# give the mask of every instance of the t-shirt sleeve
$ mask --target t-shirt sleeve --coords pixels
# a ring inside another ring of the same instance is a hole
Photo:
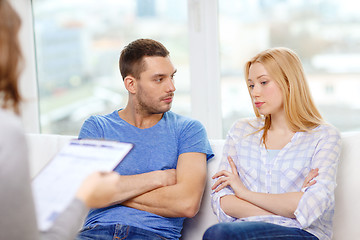
[[[195,152],[204,153],[207,155],[207,160],[211,159],[214,155],[209,142],[206,131],[204,127],[199,121],[193,120],[185,124],[180,133],[179,142],[179,155],[183,153],[191,152]]]
[[[104,138],[104,135],[102,129],[101,129],[97,119],[95,116],[91,116],[85,121],[81,128],[78,138],[81,139],[100,139]]]
[[[324,133],[317,145],[315,153],[312,160],[312,169],[319,168],[319,174],[314,185],[306,189],[301,199],[295,212],[295,216],[303,228],[309,227],[309,226],[322,215],[323,215],[325,211],[331,207],[334,207],[335,201],[334,196],[334,192],[336,185],[336,176],[341,145],[341,137],[337,130],[333,128],[328,128]]]

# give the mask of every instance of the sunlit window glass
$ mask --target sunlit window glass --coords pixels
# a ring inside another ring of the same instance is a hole
[[[358,104],[360,100],[360,35],[358,30],[360,26],[360,5],[349,1],[333,1],[329,0],[311,1],[279,0],[270,1],[262,0],[219,0],[219,22],[221,57],[221,78],[222,86],[223,130],[224,134],[228,131],[233,122],[238,118],[254,116],[249,95],[246,88],[243,72],[245,62],[259,52],[268,48],[281,46],[288,47],[296,51],[302,61],[313,97],[317,106],[325,119],[342,131],[352,131],[360,129],[360,108]]]
[[[190,115],[190,87],[188,59],[187,2],[175,0],[104,0],[100,1],[94,0],[33,0],[34,23],[36,47],[37,68],[40,102],[40,116],[42,133],[65,134],[77,135],[84,120],[91,115],[109,113],[116,109],[125,107],[127,100],[127,93],[125,89],[119,72],[118,63],[120,52],[128,43],[139,38],[151,38],[161,42],[168,48],[173,63],[178,70],[175,77],[176,92],[172,110],[183,115]]]

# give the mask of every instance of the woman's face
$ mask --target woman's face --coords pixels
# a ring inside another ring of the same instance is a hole
[[[265,68],[262,63],[255,62],[250,66],[249,70],[248,85],[252,99],[256,108],[257,108],[260,114],[265,115],[272,115],[281,114],[284,112],[283,101],[283,95],[281,90],[277,83],[272,79]]]

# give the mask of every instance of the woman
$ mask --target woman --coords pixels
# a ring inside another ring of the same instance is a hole
[[[236,121],[228,133],[219,172],[214,175],[215,182],[212,188],[212,205],[215,213],[221,223],[212,226],[204,233],[204,239],[331,239],[332,233],[332,220],[334,212],[334,193],[337,167],[340,151],[340,136],[338,131],[330,125],[324,122],[310,95],[301,62],[294,52],[285,48],[273,48],[260,53],[245,64],[245,75],[256,118]]]
[[[89,208],[95,208],[107,206],[116,200],[121,199],[123,193],[121,188],[123,184],[120,180],[120,175],[114,172],[110,173],[95,173],[90,175],[82,184],[76,195],[75,199],[64,213],[58,217],[53,227],[47,232],[38,233],[34,205],[31,190],[31,184],[25,136],[18,116],[19,112],[19,106],[21,99],[18,88],[19,64],[21,57],[21,53],[17,37],[20,26],[20,19],[7,0],[0,0],[0,134],[0,191],[1,195],[0,204],[0,239],[4,239],[12,240],[19,239],[36,240],[40,239],[63,240],[67,240],[74,239],[81,226],[82,222],[85,218]]]

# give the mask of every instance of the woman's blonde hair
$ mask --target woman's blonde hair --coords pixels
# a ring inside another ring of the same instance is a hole
[[[19,111],[19,106],[21,98],[18,87],[18,80],[20,72],[19,67],[22,57],[20,46],[18,40],[18,33],[21,25],[21,21],[18,15],[7,0],[0,0],[0,107],[5,108],[12,108],[18,115]]]
[[[270,76],[278,85],[283,93],[284,109],[287,121],[291,130],[295,132],[303,131],[304,132],[311,130],[323,123],[323,119],[312,99],[301,62],[297,55],[291,50],[287,48],[280,47],[276,48],[273,48],[263,51],[258,54],[245,64],[245,78],[247,82],[249,75],[249,70],[252,64],[256,63],[261,63],[265,68]],[[262,142],[265,143],[266,137],[271,124],[271,115],[265,115],[265,124],[259,131],[264,130],[262,138]],[[255,106],[253,101],[253,108],[256,116],[260,118],[261,116],[258,110]],[[248,88],[250,96],[250,88]]]

